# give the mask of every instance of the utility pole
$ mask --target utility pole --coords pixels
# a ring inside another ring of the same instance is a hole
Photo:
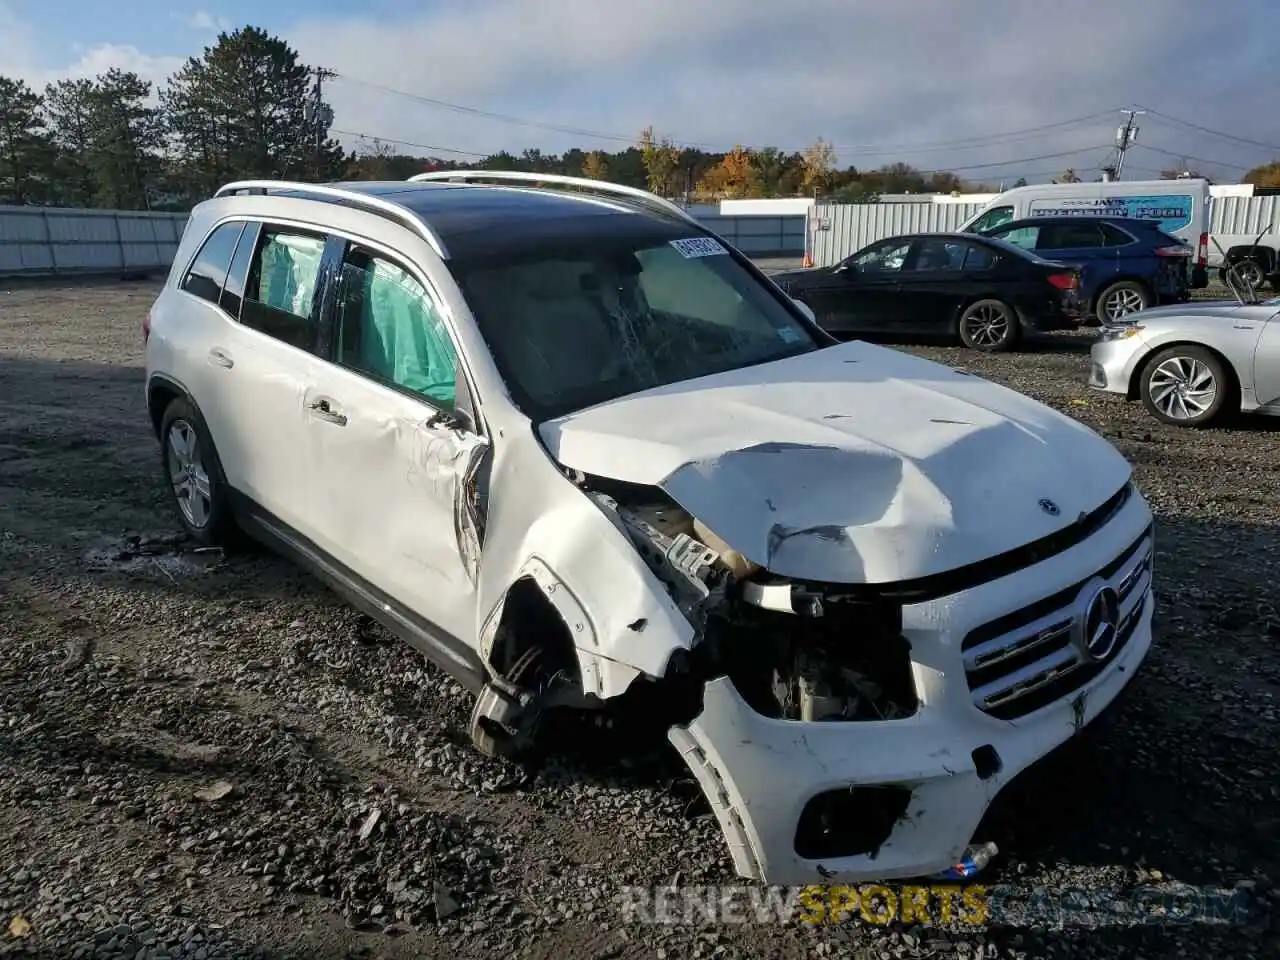
[[[1124,160],[1128,149],[1133,145],[1139,128],[1134,123],[1136,116],[1145,114],[1146,111],[1127,109],[1120,111],[1127,116],[1125,124],[1117,129],[1116,136],[1116,160],[1113,166],[1104,169],[1104,175],[1111,174],[1105,178],[1118,180],[1122,172]]]
[[[313,91],[313,99],[307,103],[304,109],[304,117],[307,123],[314,128],[314,149],[313,158],[315,179],[319,181],[323,179],[323,150],[325,135],[333,120],[333,110],[322,100],[322,84],[325,79],[334,79],[338,74],[324,68],[316,68],[311,71],[315,77],[315,83]]]

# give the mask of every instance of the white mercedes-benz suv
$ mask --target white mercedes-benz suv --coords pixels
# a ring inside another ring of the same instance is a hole
[[[533,742],[547,710],[618,711],[663,730],[703,786],[741,875],[783,885],[932,875],[958,861],[997,791],[1092,719],[1129,683],[1151,644],[1153,517],[1119,452],[1083,425],[1007,388],[888,348],[833,340],[753,264],[674,205],[637,189],[573,178],[488,171],[423,175],[410,182],[313,185],[264,181],[231,183],[193,211],[170,274],[146,322],[146,401],[182,526],[200,542],[221,543],[244,531],[301,563],[475,692],[472,738],[485,753],[516,756]]]

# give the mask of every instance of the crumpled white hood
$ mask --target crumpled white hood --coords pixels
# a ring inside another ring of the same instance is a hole
[[[539,431],[551,454],[564,466],[612,479],[658,486],[741,554],[779,575],[828,582],[888,584],[951,570],[1025,544],[1064,527],[1117,492],[1130,476],[1130,466],[1112,445],[1078,422],[1009,389],[902,352],[854,341],[785,360],[646,391],[544,423]],[[1057,516],[1045,511],[1041,499],[1058,505]]]

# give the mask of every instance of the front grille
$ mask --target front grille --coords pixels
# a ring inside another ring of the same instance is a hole
[[[961,643],[967,680],[975,706],[998,719],[1014,719],[1028,715],[1082,687],[1104,670],[1127,644],[1152,599],[1153,529],[1150,525],[1138,539],[1096,575],[1076,583],[1059,592],[972,630]],[[1085,616],[1088,604],[1104,586],[1113,589],[1118,600],[1114,644],[1099,660],[1086,651]]]

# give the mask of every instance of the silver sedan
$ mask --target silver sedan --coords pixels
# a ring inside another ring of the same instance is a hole
[[[1090,387],[1136,400],[1140,398],[1152,416],[1165,423],[1190,427],[1204,426],[1241,411],[1280,415],[1280,297],[1256,304],[1232,301],[1191,303],[1145,310],[1103,327],[1091,351]]]

